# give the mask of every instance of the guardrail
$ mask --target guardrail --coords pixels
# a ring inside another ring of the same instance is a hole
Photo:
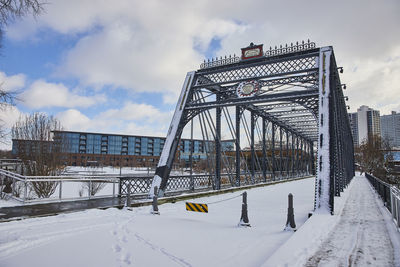
[[[372,175],[366,173],[365,175],[366,177],[375,189],[382,199],[383,200],[386,207],[392,215],[393,220],[395,224],[399,229],[400,227],[400,191],[396,186],[392,185],[389,184],[377,178]]]
[[[0,196],[2,197],[11,198],[23,203],[41,202],[48,201],[58,201],[79,200],[103,197],[115,197],[117,196],[119,181],[119,177],[106,175],[100,175],[92,176],[88,175],[64,176],[25,176],[4,170],[0,170]],[[34,189],[46,187],[49,194],[47,197],[39,197],[38,192]]]

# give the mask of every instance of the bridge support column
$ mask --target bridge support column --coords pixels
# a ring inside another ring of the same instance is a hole
[[[275,165],[276,167],[275,158],[275,136],[276,126],[273,122],[272,124],[272,145],[271,149],[272,155],[272,180],[275,181]]]
[[[331,73],[331,65],[332,47],[325,47],[320,49],[319,64],[319,113],[318,117],[319,121],[318,159],[318,172],[316,180],[315,210],[333,213],[334,211],[334,196],[335,192],[334,188],[335,184],[334,177],[334,162],[333,158],[334,142],[333,144],[334,132],[334,114],[331,90],[333,79]]]
[[[236,136],[235,143],[236,149],[235,153],[236,159],[236,186],[240,186],[240,171],[241,173],[240,165],[241,161],[240,156],[240,126],[241,108],[238,106],[236,106],[235,128],[235,138]]]
[[[292,138],[291,144],[292,148],[291,159],[291,176],[294,177],[295,177],[295,152],[296,154],[295,147],[295,134],[292,133],[292,137],[291,140]]]
[[[254,137],[255,123],[255,119],[256,121],[255,115],[252,111],[251,113],[251,120],[250,139],[251,157],[251,183],[254,184],[255,182],[255,158],[256,156],[254,144],[255,135]]]
[[[285,133],[286,135],[286,147],[285,154],[286,152],[285,161],[285,174],[286,178],[289,178],[289,133],[286,129]]]
[[[299,176],[300,172],[299,171],[299,138],[300,137],[296,136],[296,155],[295,164],[296,172],[296,176]]]
[[[304,140],[305,139],[301,138],[300,149],[300,169],[303,176],[304,174],[304,165],[305,167],[304,162]]]
[[[215,145],[215,151],[216,155],[215,156],[216,163],[215,164],[216,168],[215,169],[215,182],[214,180],[216,190],[220,190],[221,188],[221,107],[217,107],[216,110],[216,124]],[[216,96],[217,101],[221,101],[221,97],[220,93],[217,93]]]
[[[262,119],[262,148],[263,156],[262,163],[263,181],[266,182],[266,175],[267,161],[266,144],[266,121],[264,117]]]
[[[280,141],[279,139],[280,150],[279,154],[280,158],[279,161],[280,175],[280,179],[282,179],[283,175],[283,139],[282,141],[283,137],[283,131],[281,126],[279,129],[279,133]]]
[[[193,191],[194,191],[194,187],[193,170],[193,157],[194,149],[193,132],[193,119],[191,122],[191,140],[190,144],[191,144],[190,150],[190,154],[189,158],[190,162],[190,190]]]
[[[316,174],[315,169],[315,162],[314,151],[313,142],[310,142],[310,151],[311,161],[310,165],[311,163],[310,170],[312,175],[315,175]]]

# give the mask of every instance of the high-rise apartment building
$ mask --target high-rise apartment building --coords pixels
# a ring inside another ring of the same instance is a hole
[[[357,112],[348,114],[350,120],[353,138],[354,145],[356,146],[360,145],[363,141],[367,140],[369,135],[381,135],[381,129],[380,112],[369,107],[364,105],[357,109]]]
[[[354,146],[358,146],[359,145],[358,140],[358,118],[357,113],[348,113],[350,123],[351,127],[352,134]]]
[[[400,113],[396,113],[394,110],[390,115],[385,115],[381,116],[381,128],[382,138],[383,138],[389,142],[390,146],[395,147],[400,147]]]

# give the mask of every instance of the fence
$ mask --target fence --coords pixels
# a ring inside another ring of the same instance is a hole
[[[0,197],[9,197],[23,203],[81,200],[94,198],[117,197],[122,197],[127,195],[128,187],[129,183],[130,193],[136,195],[137,198],[147,197],[152,181],[154,174],[126,174],[122,175],[112,174],[95,175],[83,174],[73,174],[58,176],[25,176],[9,171],[0,169]],[[213,175],[205,174],[195,174],[191,175],[171,175],[166,188],[166,193],[172,193],[172,194],[198,190],[213,190]],[[241,174],[241,185],[264,183],[263,173],[259,172],[255,172],[253,177],[248,173]],[[274,175],[269,172],[266,175],[266,182],[285,180],[290,180],[302,176],[309,176],[306,172],[294,177],[288,173],[284,173],[278,172]],[[233,186],[234,176],[227,174],[221,174],[221,187],[225,188]],[[39,196],[35,188],[42,186],[50,187],[51,189],[49,194],[45,196]],[[10,190],[8,194],[3,194],[3,189],[8,186]]]
[[[385,205],[389,211],[392,215],[394,222],[399,229],[400,227],[400,190],[395,186],[389,184],[371,175],[366,173],[365,175],[366,177],[375,189],[376,191],[380,196],[384,202]]]
[[[87,199],[103,197],[116,197],[118,192],[119,178],[115,176],[103,175],[89,176],[91,175],[69,176],[25,176],[4,170],[0,170],[0,195],[12,198],[23,203],[27,203],[49,201],[61,201]],[[44,187],[47,186],[47,191],[52,193],[46,197],[39,198],[35,188]],[[8,186],[11,192],[6,195],[2,191]]]
[[[195,174],[191,175],[170,175],[166,189],[166,193],[173,193],[200,190],[209,190],[213,189],[213,175],[205,174]],[[127,195],[129,187],[130,193],[139,195],[148,193],[152,183],[153,176],[137,176],[133,177],[125,176],[126,177],[120,177],[119,196],[123,196]],[[271,172],[266,173],[266,182],[296,179],[294,178],[309,176],[310,174],[306,172],[302,173],[297,176],[290,175],[289,173],[278,173],[273,176]],[[256,172],[253,178],[247,173],[241,174],[241,185],[246,185],[263,183],[264,181],[262,172]],[[229,174],[221,174],[221,187],[225,188],[233,186],[234,177]]]

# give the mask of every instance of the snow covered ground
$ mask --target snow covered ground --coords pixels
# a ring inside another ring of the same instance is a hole
[[[149,167],[120,167],[122,168],[116,167],[107,166],[101,167],[91,167],[73,166],[69,166],[63,171],[66,173],[72,175],[76,174],[95,175],[111,174],[116,175],[123,174],[121,175],[128,174],[139,174],[150,175],[154,174],[155,170]],[[189,175],[189,172],[180,171],[172,170],[170,175],[185,175],[185,174]]]
[[[248,190],[248,200],[250,228],[241,228],[237,226],[241,211],[241,192],[232,193],[193,200],[198,203],[209,203],[237,196],[233,199],[209,205],[209,214],[185,211],[185,202],[178,202],[159,206],[161,215],[150,215],[150,207],[135,208],[131,211],[124,209],[92,210],[43,218],[36,218],[0,224],[0,266],[161,266],[259,266],[282,244],[293,235],[293,232],[283,232],[286,221],[287,197],[289,193],[293,193],[296,224],[299,228],[306,221],[308,212],[312,210],[314,193],[314,178]]]
[[[319,249],[313,256],[308,259],[306,266],[325,266],[329,265],[334,266],[365,266],[369,265],[378,266],[393,266],[394,262],[394,253],[390,238],[382,215],[374,198],[374,194],[370,189],[369,183],[364,178],[356,177],[353,186],[357,187],[357,190],[353,190],[346,203],[343,210],[338,223],[328,237],[322,244]]]
[[[356,176],[352,181],[349,187],[340,198],[335,198],[335,215],[323,214],[314,214],[302,228],[270,257],[264,266],[400,266],[400,234],[394,225],[388,211],[365,177]],[[290,255],[286,251],[291,251]]]
[[[323,214],[315,214],[307,221],[307,214],[313,209],[314,191],[314,182],[313,178],[248,190],[248,200],[250,228],[237,227],[240,218],[241,202],[240,192],[193,200],[198,203],[210,203],[238,196],[226,201],[209,204],[209,214],[186,211],[184,202],[166,204],[158,206],[162,215],[151,215],[149,207],[136,208],[131,211],[126,209],[92,210],[43,218],[28,219],[0,224],[0,266],[180,266],[316,266],[335,266],[346,265],[366,266],[370,260],[373,266],[387,266],[398,264],[400,238],[380,200],[373,192],[365,178],[357,177],[352,182],[341,198],[335,198],[335,215]],[[296,233],[283,231],[287,214],[287,196],[290,192],[294,195],[295,218],[298,230]]]

